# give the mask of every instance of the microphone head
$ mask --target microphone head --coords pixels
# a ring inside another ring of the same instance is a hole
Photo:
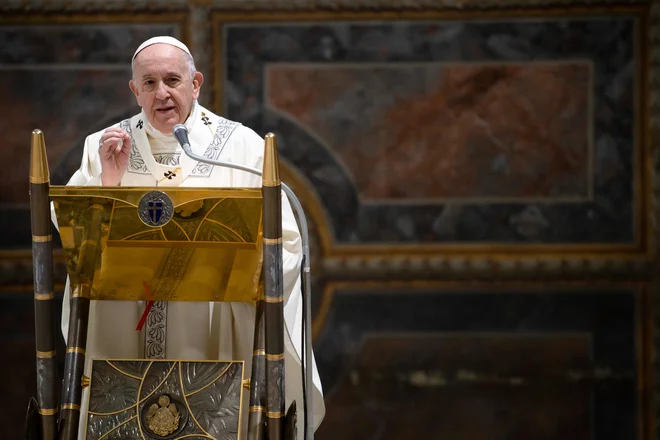
[[[173,133],[175,137],[181,146],[185,149],[186,146],[189,146],[188,134],[188,130],[187,129],[183,124],[176,124],[173,129]]]
[[[173,129],[173,133],[176,137],[177,136],[183,131],[186,135],[187,133],[187,128],[182,124],[176,124]]]

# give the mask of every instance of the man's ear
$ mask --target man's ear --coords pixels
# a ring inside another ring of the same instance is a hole
[[[129,82],[129,87],[135,96],[137,101],[139,106],[139,91],[133,80],[131,79]]]
[[[202,85],[204,80],[203,75],[201,72],[196,72],[193,78],[193,99],[196,100],[198,99]]]

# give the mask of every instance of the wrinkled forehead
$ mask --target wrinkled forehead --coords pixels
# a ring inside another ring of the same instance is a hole
[[[167,44],[154,44],[147,47],[138,53],[135,58],[133,64],[134,73],[140,75],[161,73],[164,72],[172,72],[184,75],[187,73],[185,52],[178,48]]]

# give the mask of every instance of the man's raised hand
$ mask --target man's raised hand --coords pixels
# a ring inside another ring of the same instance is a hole
[[[106,129],[102,135],[99,144],[99,154],[101,161],[102,168],[101,181],[103,186],[115,186],[119,185],[128,165],[131,146],[131,139],[127,132],[122,129],[117,127]]]

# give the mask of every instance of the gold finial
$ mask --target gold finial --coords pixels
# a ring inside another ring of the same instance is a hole
[[[251,379],[249,378],[242,381],[242,386],[247,389],[250,389],[251,383]]]
[[[87,376],[83,375],[81,381],[81,385],[83,389],[89,386],[90,384],[90,378]]]
[[[32,183],[40,184],[49,182],[49,171],[46,153],[44,136],[42,130],[36,129],[32,132],[31,143],[30,179],[31,184]]]
[[[279,160],[278,156],[276,138],[273,133],[268,133],[265,137],[264,166],[263,165],[262,186],[278,186],[281,184],[279,172]]]

